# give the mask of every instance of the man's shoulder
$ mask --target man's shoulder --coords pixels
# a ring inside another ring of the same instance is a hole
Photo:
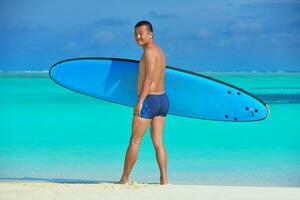
[[[159,52],[160,47],[158,45],[154,44],[146,48],[144,52],[146,53],[144,54],[155,54]]]
[[[146,58],[150,56],[151,57],[156,54],[156,50],[151,48],[148,48],[144,50],[144,58]]]

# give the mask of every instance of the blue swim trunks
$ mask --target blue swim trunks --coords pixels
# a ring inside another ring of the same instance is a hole
[[[145,99],[143,103],[142,108],[140,112],[140,117],[144,118],[151,119],[156,116],[161,116],[165,117],[166,116],[169,109],[169,102],[168,97],[166,93],[162,93],[164,94],[148,94]]]

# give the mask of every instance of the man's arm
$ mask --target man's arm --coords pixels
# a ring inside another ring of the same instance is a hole
[[[148,49],[144,52],[145,70],[145,79],[143,83],[142,89],[138,102],[138,104],[142,104],[147,95],[150,91],[154,73],[155,65],[155,53],[154,49]]]

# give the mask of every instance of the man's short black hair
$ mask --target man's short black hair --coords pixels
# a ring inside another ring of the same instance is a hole
[[[135,26],[135,29],[140,26],[145,25],[151,33],[152,31],[153,33],[153,28],[150,22],[145,20],[141,20],[143,21],[139,21]]]

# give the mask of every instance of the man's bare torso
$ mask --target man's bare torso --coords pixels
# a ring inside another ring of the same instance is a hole
[[[151,85],[149,94],[160,94],[164,93],[164,81],[166,64],[165,63],[165,58],[164,54],[162,50],[159,46],[155,45],[154,45],[149,48],[154,48],[155,50],[155,54],[152,59],[155,59],[155,68],[153,76],[153,80]],[[146,65],[144,58],[144,56],[142,56],[142,57],[139,64],[139,68],[138,87],[138,95],[140,95],[142,91],[143,83],[145,79]]]

